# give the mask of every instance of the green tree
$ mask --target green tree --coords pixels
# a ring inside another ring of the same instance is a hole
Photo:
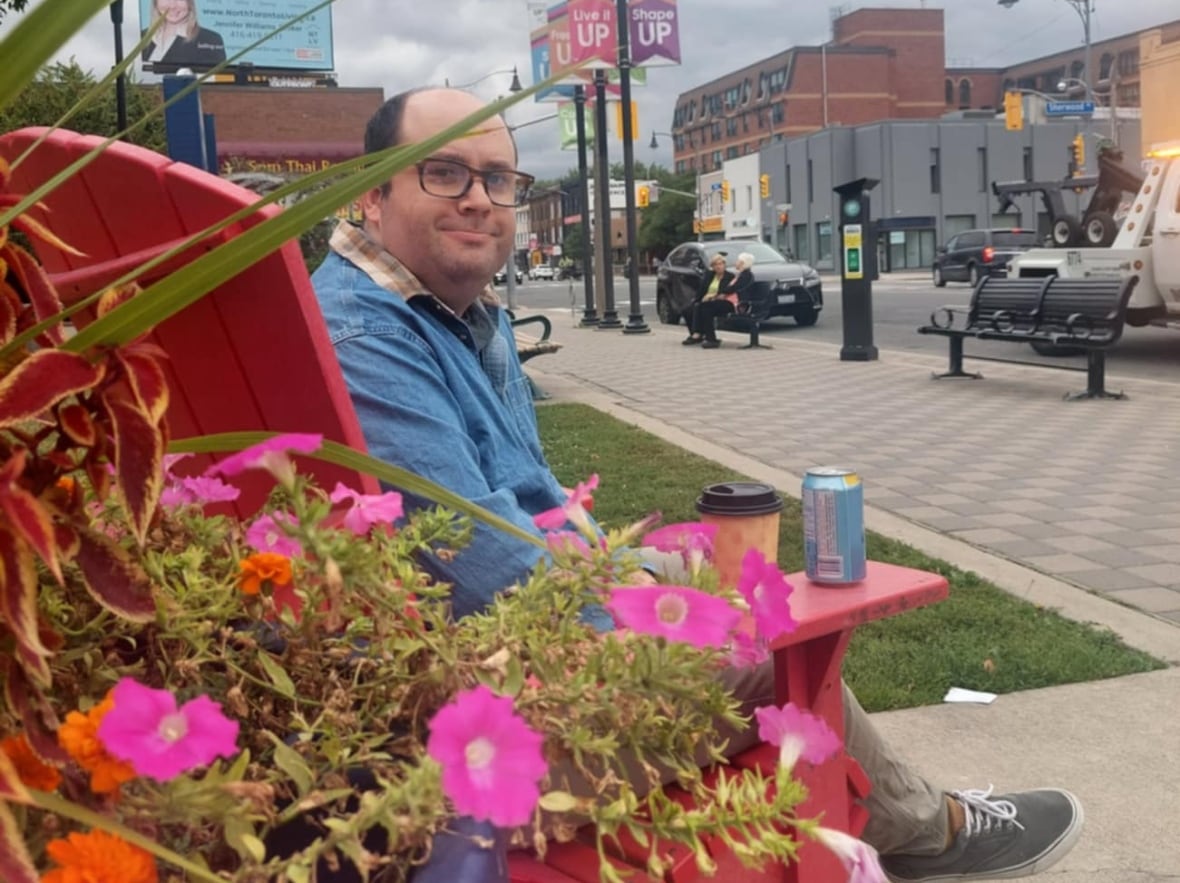
[[[0,133],[30,126],[52,126],[96,84],[97,78],[72,60],[46,65],[13,103],[0,111]],[[75,131],[107,137],[116,134],[117,116],[115,91],[113,86],[82,108],[66,122],[66,127]],[[127,88],[127,120],[133,123],[157,109],[163,100],[156,88],[129,82]],[[128,141],[162,152],[166,152],[166,138],[162,114],[157,116],[129,137]],[[5,0],[0,0],[1,11]]]
[[[583,258],[584,244],[580,223],[566,226],[564,232],[562,254],[563,261],[568,258],[580,267]]]
[[[692,174],[674,174],[661,167],[654,167],[652,177],[659,182],[659,198],[647,208],[640,211],[638,243],[640,249],[656,255],[665,255],[678,244],[694,238],[692,223],[696,201],[693,197],[671,192],[677,190],[686,193],[694,192],[696,183]]]
[[[0,22],[10,12],[22,12],[28,4],[28,0],[0,0]]]

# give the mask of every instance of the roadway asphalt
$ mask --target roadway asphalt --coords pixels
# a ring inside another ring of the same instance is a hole
[[[680,346],[684,329],[653,324],[648,335],[580,328],[567,303],[547,307],[561,351],[529,362],[528,371],[554,399],[585,402],[796,496],[804,470],[818,464],[856,468],[865,481],[867,526],[980,575],[1021,598],[1104,628],[1175,666],[1180,662],[1180,500],[1169,478],[1180,430],[1180,385],[1110,371],[1109,386],[1126,388],[1127,401],[1063,401],[1082,378],[1033,366],[988,364],[984,381],[933,381],[930,374],[946,364],[943,354],[882,348],[877,362],[841,362],[838,345],[796,332],[765,338],[773,349],[739,350],[745,336],[722,332],[723,347],[709,351]],[[928,777],[947,789],[996,786],[997,792],[1044,785],[1068,786],[1085,804],[1087,832],[1072,853],[1041,878],[1056,883],[1163,883],[1180,881],[1180,667],[1142,675],[1001,696],[991,705],[939,705],[875,715],[879,727]]]

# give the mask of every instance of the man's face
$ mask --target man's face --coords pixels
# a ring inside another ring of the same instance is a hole
[[[401,262],[436,295],[459,313],[465,310],[491,280],[496,270],[505,264],[512,250],[515,228],[515,208],[493,205],[481,180],[476,178],[466,194],[457,199],[432,196],[421,189],[418,169],[412,166],[392,178],[390,192],[382,197],[378,189],[368,192],[363,203],[366,225],[388,251]],[[410,95],[404,109],[401,142],[415,143],[449,127],[482,106],[474,96],[451,90],[434,90]],[[435,158],[455,160],[477,170],[512,170],[517,157],[511,136],[499,117],[480,123],[480,134],[457,138],[434,154]]]

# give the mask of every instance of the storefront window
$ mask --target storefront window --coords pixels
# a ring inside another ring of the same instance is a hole
[[[830,221],[823,221],[816,224],[817,244],[816,263],[825,264],[831,264],[832,258],[832,226]]]
[[[810,263],[810,254],[808,232],[808,226],[805,224],[796,224],[793,228],[793,250],[794,254],[797,259],[806,263]]]

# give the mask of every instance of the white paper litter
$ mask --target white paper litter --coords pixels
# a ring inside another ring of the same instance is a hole
[[[944,702],[959,703],[969,703],[990,704],[997,698],[997,694],[955,687],[949,689],[944,697]]]

